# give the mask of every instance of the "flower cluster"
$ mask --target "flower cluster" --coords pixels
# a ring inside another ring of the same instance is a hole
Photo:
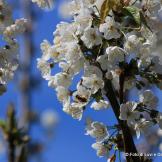
[[[0,33],[2,37],[0,51],[0,94],[2,94],[5,90],[5,86],[9,80],[10,80],[13,78],[14,72],[17,68],[18,66],[18,54],[19,46],[15,37],[25,31],[25,27],[27,23],[28,22],[24,19],[17,19],[15,22],[12,17],[12,13],[10,8],[7,3],[3,0],[0,0]],[[1,45],[6,44],[3,46]]]
[[[127,102],[121,105],[120,118],[122,120],[126,120],[130,127],[134,127],[138,133],[144,128],[157,123],[161,126],[161,115],[154,109],[157,105],[157,98],[153,95],[151,91],[144,91],[145,87],[155,85],[162,90],[162,63],[160,58],[160,54],[158,55],[153,52],[156,47],[157,39],[157,34],[160,30],[160,19],[161,1],[159,0],[154,1],[150,0],[72,0],[69,4],[69,13],[74,19],[70,22],[61,22],[54,33],[54,37],[53,44],[51,44],[45,39],[41,45],[42,57],[38,59],[38,67],[40,70],[44,79],[48,81],[48,85],[56,90],[58,99],[62,102],[64,111],[69,114],[74,118],[80,120],[87,106],[92,103],[90,107],[96,110],[106,109],[110,107],[105,88],[107,79],[113,83],[114,92],[118,93],[121,86],[120,77],[122,74],[124,80],[123,91],[130,90],[136,87],[141,93],[139,102]],[[93,137],[97,138],[105,138],[106,128],[101,124],[97,123],[92,123],[87,133]],[[92,147],[96,148],[100,148],[98,155],[102,154],[103,148],[101,143],[97,143]],[[76,84],[76,77],[81,79]],[[57,66],[59,70],[55,71],[55,66]],[[119,99],[118,95],[117,93],[117,99]]]
[[[122,120],[126,120],[129,126],[135,129],[137,134],[138,139],[140,136],[140,132],[146,132],[149,127],[154,125],[158,123],[160,128],[162,129],[162,114],[156,110],[158,103],[158,98],[149,90],[145,90],[139,97],[139,102],[131,102],[129,101],[124,104],[121,105],[120,112],[120,117],[118,117]]]
[[[104,123],[99,122],[95,122],[90,119],[87,119],[86,135],[92,136],[91,137],[96,139],[96,141],[93,145],[92,143],[92,148],[96,150],[97,152],[97,156],[101,157],[106,156],[108,158],[112,149],[119,150],[117,149],[121,149],[123,143],[121,142],[122,138],[121,134],[117,126],[113,126],[113,127],[108,126],[108,127],[103,124]]]
[[[109,134],[107,128],[103,123],[95,122],[94,122],[89,119],[88,121],[87,119],[86,135],[90,135],[92,137],[96,139],[96,143],[92,144],[92,148],[94,148],[97,152],[97,156],[101,157],[103,156],[107,156],[109,155],[109,151],[111,148],[112,147],[104,142],[109,138]]]

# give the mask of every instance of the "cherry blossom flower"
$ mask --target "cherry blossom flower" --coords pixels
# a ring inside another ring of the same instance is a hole
[[[96,122],[92,122],[92,124],[91,122],[89,126],[88,124],[86,131],[87,131],[86,134],[86,135],[90,135],[91,137],[96,138],[97,141],[101,141],[106,137],[108,136],[108,132],[106,126],[102,123]]]
[[[88,106],[96,110],[106,109],[111,106],[114,111],[114,106],[112,103],[112,97],[118,104],[120,100],[120,117],[116,115],[118,119],[126,121],[127,125],[136,131],[138,139],[141,133],[143,133],[151,127],[157,124],[162,128],[161,119],[161,113],[157,110],[158,106],[158,98],[147,88],[156,86],[162,90],[162,74],[161,70],[162,62],[161,56],[158,52],[154,52],[157,47],[158,37],[158,33],[160,33],[160,29],[158,25],[161,21],[159,17],[161,13],[161,0],[154,1],[150,0],[132,1],[134,0],[114,1],[106,7],[106,0],[72,0],[66,7],[68,14],[72,17],[72,21],[59,23],[54,32],[54,38],[52,44],[45,40],[41,45],[42,56],[38,61],[38,67],[43,77],[48,81],[48,85],[55,89],[59,100],[63,106],[63,111],[70,115],[75,119],[81,120]],[[108,128],[103,123],[90,121],[87,125],[86,134],[96,139],[96,143],[91,146],[97,151],[97,156],[105,156],[112,148],[105,145],[106,142],[110,143]],[[136,101],[127,100],[126,98],[122,99],[126,91],[131,92],[131,90],[136,90]],[[59,66],[59,72],[53,75],[51,71],[55,64]],[[114,136],[120,135],[121,130],[117,127],[112,129],[117,129]],[[113,98],[109,93],[108,89],[114,92]],[[109,156],[108,161],[115,160]],[[78,77],[77,81],[73,83],[77,75]]]
[[[1,90],[1,94],[6,91],[6,84],[14,77],[14,73],[16,70],[18,66],[18,61],[19,47],[16,37],[24,32],[27,26],[27,20],[22,18],[20,19],[13,20],[12,16],[12,12],[10,6],[3,0],[1,0],[0,3],[0,14],[1,12],[0,33],[3,41],[5,41],[1,44],[6,44],[5,46],[1,46],[0,49],[0,80]]]
[[[105,19],[105,23],[100,25],[100,29],[99,27],[100,32],[104,34],[105,39],[109,40],[114,38],[115,39],[119,38],[121,35],[118,31],[117,28],[118,30],[118,26],[115,22],[112,17],[108,17]]]
[[[101,157],[106,156],[109,154],[109,150],[106,146],[105,147],[103,143],[97,142],[93,144],[92,143],[92,148],[96,150],[97,152],[97,156]]]
[[[144,91],[140,96],[140,101],[144,104],[149,108],[152,109],[156,109],[158,102],[158,98],[154,95],[152,91],[148,90]]]
[[[135,102],[127,102],[126,104],[122,104],[120,108],[120,114],[119,118],[122,120],[126,120],[129,125],[134,124],[139,117],[140,114],[136,111],[137,105],[137,103]]]
[[[91,108],[93,108],[95,110],[99,110],[106,109],[110,106],[108,101],[102,100],[98,101],[100,102],[96,102],[96,101],[92,103]]]
[[[87,47],[87,48],[91,48],[96,45],[100,45],[102,42],[102,40],[100,34],[97,29],[93,28],[87,28],[84,32],[84,34],[81,38],[81,39]]]

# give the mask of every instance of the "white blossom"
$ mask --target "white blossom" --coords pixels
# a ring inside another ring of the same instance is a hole
[[[108,133],[107,128],[103,123],[97,122],[94,122],[90,123],[90,125],[88,125],[86,130],[86,132],[87,130],[86,135],[90,135],[91,137],[96,138],[97,141],[101,141],[105,139],[104,138],[108,136]]]
[[[4,36],[7,38],[11,37],[12,38],[18,35],[23,33],[25,31],[27,24],[27,20],[22,18],[23,19],[19,19],[15,21],[15,23],[9,26],[8,25],[4,31]]]
[[[88,77],[83,77],[83,85],[91,90],[91,93],[94,94],[100,89],[102,89],[104,87],[104,83],[102,79],[100,78],[95,74],[92,75]]]
[[[162,143],[160,143],[159,148],[160,151],[162,151]]]
[[[47,80],[50,78],[51,71],[50,64],[44,60],[42,59],[37,59],[37,68],[41,70],[42,77]]]
[[[152,91],[148,90],[147,90],[143,92],[144,93],[140,95],[140,101],[144,104],[149,108],[154,109],[156,109],[158,102],[158,98],[154,95]]]
[[[100,34],[98,30],[94,28],[88,28],[86,29],[85,30],[83,36],[81,38],[82,42],[83,41],[87,48],[91,48],[96,45],[100,45],[102,42],[102,40]]]
[[[106,52],[108,56],[108,60],[111,68],[116,69],[114,68],[119,67],[119,63],[124,61],[125,59],[126,52],[121,48],[116,46],[114,47],[108,47],[106,50]]]
[[[109,149],[105,146],[104,145],[102,142],[97,142],[93,144],[92,143],[92,148],[96,150],[97,152],[97,156],[102,157],[109,154]]]
[[[78,23],[78,27],[77,30],[78,28],[77,34],[81,34],[84,33],[85,29],[87,28],[87,29],[91,27],[93,19],[92,16],[92,11],[85,7],[82,7],[80,11],[80,14],[76,17],[74,19],[76,23],[77,25]],[[94,30],[94,31],[91,30],[90,32],[90,30],[85,33],[94,34],[92,33],[97,34],[99,33],[93,33],[97,31]],[[88,36],[91,37],[91,35]]]
[[[137,35],[136,35],[133,33],[128,33],[126,36],[127,40],[126,38],[126,41],[124,45],[124,49],[129,53],[138,53],[140,48],[141,48],[141,42]]]
[[[57,86],[56,87],[58,86],[69,87],[71,83],[71,79],[69,75],[66,73],[58,73],[54,76],[53,81],[53,86]]]
[[[103,70],[107,70],[108,68],[108,56],[109,55],[105,54],[103,55],[102,55],[97,58],[97,62],[99,62],[102,69]]]
[[[81,120],[82,119],[83,111],[84,104],[79,103],[75,103],[69,104],[68,102],[64,104],[63,111],[67,113],[68,114],[69,114],[75,119]]]
[[[119,118],[122,120],[126,120],[129,125],[134,124],[137,119],[139,119],[139,113],[135,110],[137,107],[137,103],[135,102],[127,102],[126,104],[122,104],[120,108],[120,114]]]
[[[102,100],[98,101],[100,102],[96,102],[96,101],[91,104],[91,108],[93,108],[95,110],[99,110],[106,109],[110,106],[108,101]]]
[[[149,129],[152,125],[153,127],[153,122],[149,121],[145,119],[143,119],[139,120],[136,124],[135,122],[134,128],[136,132],[137,138],[140,138],[141,131],[142,133],[145,132],[146,133]]]
[[[114,38],[115,39],[119,38],[121,35],[118,31],[118,26],[115,22],[112,17],[108,16],[107,18],[106,16],[105,23],[100,25],[100,29],[99,27],[100,32],[104,34],[105,39],[109,40]]]
[[[96,66],[91,65],[87,64],[85,64],[84,67],[84,77],[88,77],[92,75],[93,75],[101,79],[103,76],[103,74],[101,70]]]
[[[71,0],[65,8],[68,13],[71,17],[72,21],[59,23],[54,32],[54,38],[52,44],[45,40],[41,45],[42,57],[38,62],[38,66],[41,71],[43,77],[48,81],[48,85],[56,89],[58,99],[62,103],[64,111],[75,119],[81,120],[84,112],[91,102],[90,107],[96,110],[106,109],[110,106],[108,101],[110,98],[106,89],[108,80],[112,82],[112,88],[116,96],[117,101],[120,101],[119,91],[123,89],[123,93],[128,92],[139,94],[136,101],[125,101],[120,106],[120,114],[119,119],[126,121],[129,127],[133,128],[136,131],[138,139],[141,132],[145,133],[145,131],[155,124],[159,124],[162,129],[162,120],[161,113],[154,109],[158,107],[158,99],[151,91],[145,89],[155,85],[162,90],[162,80],[161,76],[162,60],[159,52],[153,52],[157,49],[157,45],[160,35],[160,20],[159,16],[161,12],[161,4],[160,0],[153,1],[149,0],[136,1],[128,0],[122,2],[113,0],[114,4],[110,5],[109,13],[103,17],[101,9],[104,9],[104,0]],[[106,156],[110,149],[104,143],[109,136],[106,126],[102,123],[90,121],[86,127],[87,134],[96,139],[98,141],[91,146],[96,150],[99,156]],[[59,67],[59,71],[54,74],[51,73],[51,67],[54,64]],[[133,10],[130,21],[130,15],[121,10],[124,4],[124,10],[130,10],[129,13]],[[122,81],[122,76],[124,82],[122,88]],[[113,158],[109,157],[109,161]]]
[[[162,113],[159,113],[157,117],[156,116],[156,120],[161,130],[162,128]]]
[[[43,60],[48,61],[50,59],[51,55],[50,51],[51,45],[47,40],[44,40],[41,44],[40,46],[43,54],[42,57]]]
[[[91,94],[90,90],[86,87],[82,86],[79,84],[77,87],[77,92],[76,90],[73,94],[73,100],[76,102],[84,103],[86,105],[88,102],[90,98]]]
[[[158,136],[160,136],[161,138],[162,134],[162,129],[159,128],[157,131]]]
[[[64,102],[68,102],[70,99],[70,93],[68,89],[62,86],[59,86],[56,88],[57,96],[59,100],[60,101],[64,103]]]
[[[14,76],[14,73],[16,70],[18,66],[18,62],[19,46],[17,41],[16,38],[19,34],[21,34],[25,31],[27,24],[27,20],[22,18],[14,20],[12,17],[12,13],[11,8],[6,2],[5,0],[1,0],[0,3],[0,12],[1,16],[0,21],[0,30],[1,38],[0,57],[0,77],[1,93],[1,95],[4,91],[5,93],[6,85]]]

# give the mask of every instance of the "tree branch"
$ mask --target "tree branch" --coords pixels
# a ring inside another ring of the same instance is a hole
[[[133,138],[131,134],[130,130],[126,122],[127,121],[123,121],[119,119],[120,111],[120,106],[116,97],[111,80],[106,79],[105,81],[105,85],[106,95],[109,100],[116,117],[121,128],[123,134],[124,146],[125,153],[138,153],[138,152],[134,143]],[[134,156],[128,157],[127,155],[126,159],[127,157],[127,162],[141,162],[141,160],[139,156]],[[120,100],[122,101],[123,100],[123,96],[124,95],[120,96]],[[120,91],[122,91],[123,88],[122,87]]]
[[[119,87],[120,85],[119,94],[120,104],[124,103],[124,85],[125,79],[124,72],[121,72],[120,76],[119,77]]]
[[[15,130],[15,113],[12,103],[10,106],[9,104],[8,115],[8,124],[9,128],[8,137],[8,147],[9,151],[8,149],[9,153],[8,153],[9,155],[9,162],[15,162],[15,155],[16,147],[14,142],[15,142],[14,132]]]
[[[9,138],[9,162],[15,162],[15,147],[14,142],[12,136],[9,136],[12,138]]]

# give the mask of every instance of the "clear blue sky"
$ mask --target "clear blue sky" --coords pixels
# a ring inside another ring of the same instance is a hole
[[[91,148],[91,144],[95,141],[90,137],[84,135],[85,131],[84,132],[85,126],[85,117],[89,116],[96,120],[103,122],[111,126],[114,123],[113,114],[110,110],[98,112],[89,109],[84,113],[83,120],[80,122],[73,119],[68,115],[65,114],[62,110],[61,104],[57,101],[56,96],[54,90],[48,87],[47,82],[42,79],[42,82],[38,89],[34,90],[32,96],[32,107],[37,111],[41,113],[43,111],[50,108],[55,110],[58,114],[60,118],[60,122],[56,130],[55,138],[49,142],[45,140],[48,138],[44,135],[43,130],[39,127],[32,127],[31,135],[35,140],[39,139],[47,142],[45,154],[44,152],[42,156],[44,162],[106,162],[106,158],[98,158],[96,155],[96,151]],[[34,38],[36,50],[35,58],[33,62],[33,74],[39,77],[41,77],[39,72],[36,67],[36,58],[41,56],[39,45],[42,41],[42,40],[46,38],[52,42],[53,38],[53,31],[55,30],[56,24],[63,20],[59,16],[57,8],[53,11],[49,12],[44,12],[42,11],[40,16],[38,15],[39,18],[35,24],[34,33]],[[15,85],[16,79],[8,85],[8,89],[7,93],[0,97],[1,109],[0,113],[0,117],[4,117],[6,110],[7,104],[11,101],[17,105],[17,109],[19,113],[19,105],[20,103],[18,89]],[[0,156],[0,161],[5,162],[5,160]],[[158,160],[155,161],[158,162]]]

